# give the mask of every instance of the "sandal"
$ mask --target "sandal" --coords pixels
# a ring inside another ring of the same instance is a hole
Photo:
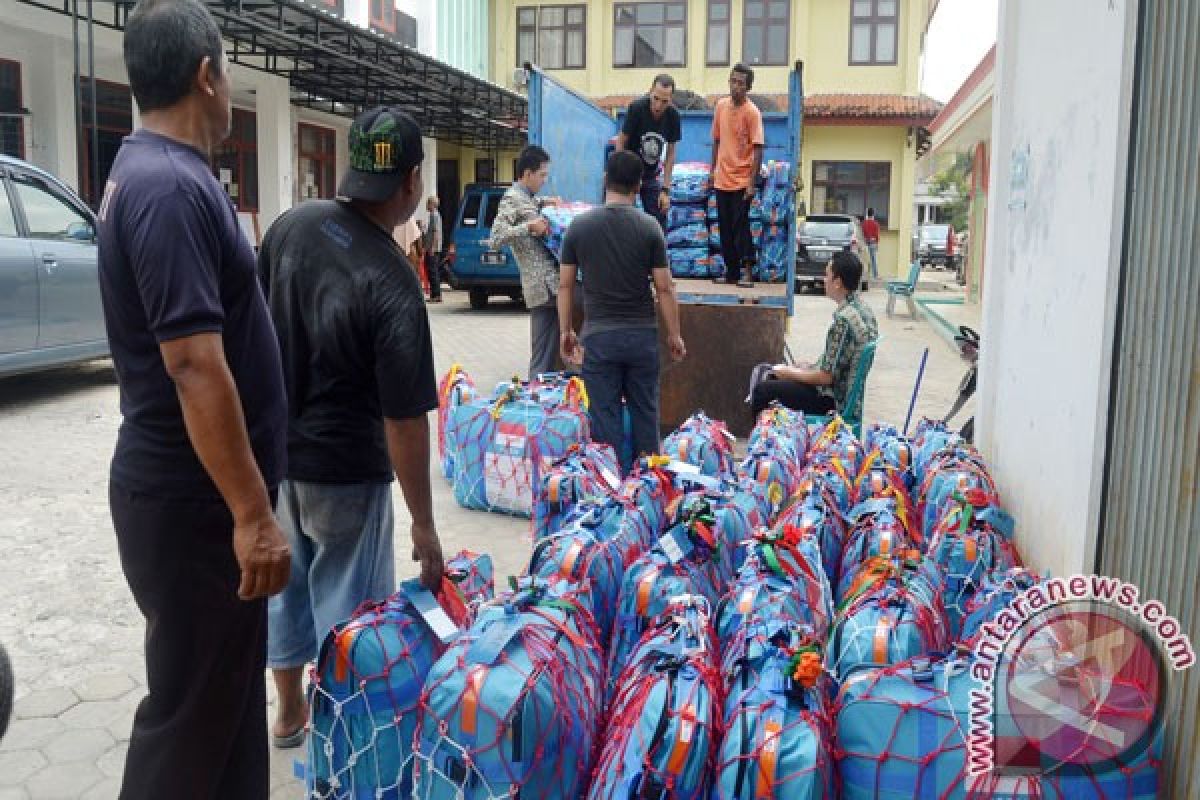
[[[290,749],[298,747],[304,744],[307,735],[306,726],[303,725],[290,734],[281,736],[272,734],[272,744],[277,749]]]

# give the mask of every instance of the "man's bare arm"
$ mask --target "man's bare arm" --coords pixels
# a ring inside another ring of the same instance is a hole
[[[658,301],[667,331],[667,341],[673,360],[680,361],[686,357],[686,347],[681,335],[678,304],[672,277],[667,267],[657,267],[652,270],[652,276]]]
[[[234,521],[234,550],[241,572],[239,596],[247,600],[274,595],[287,585],[290,566],[290,548],[274,517],[268,490],[253,454],[238,392],[224,355],[223,339],[219,333],[200,333],[160,343],[165,370],[175,385],[189,439],[200,461],[230,510]]]
[[[565,363],[578,363],[578,340],[577,335],[573,328],[573,311],[575,284],[578,269],[576,265],[563,264],[560,268],[560,279],[557,297],[557,304],[560,332],[560,353]]]
[[[444,572],[443,555],[433,516],[430,471],[429,423],[426,414],[403,420],[385,418],[385,431],[390,459],[412,521],[413,560],[421,562],[421,583],[430,590],[436,590],[440,585]]]
[[[826,371],[809,367],[779,365],[773,368],[772,372],[778,378],[804,384],[818,386],[828,386],[833,384],[833,374]]]

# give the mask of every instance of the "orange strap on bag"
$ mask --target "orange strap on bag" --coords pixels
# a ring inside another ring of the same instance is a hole
[[[477,735],[477,720],[481,694],[488,670],[487,666],[477,665],[469,669],[462,699],[462,717],[461,721],[463,732],[472,735]]]
[[[883,615],[877,624],[873,640],[872,657],[876,664],[888,664],[888,651],[893,622],[891,616]]]
[[[581,541],[575,539],[564,556],[560,570],[560,574],[565,578],[572,579],[575,566],[578,559],[583,550],[584,546]]]
[[[774,788],[782,726],[777,719],[768,719],[764,726],[764,741],[758,760],[758,773],[756,779],[755,800],[770,800],[776,796]]]
[[[658,576],[658,569],[651,569],[644,574],[638,583],[636,597],[636,612],[639,617],[644,616],[648,607],[652,590]]]
[[[694,707],[689,704],[680,712],[680,722],[677,735],[673,744],[666,766],[667,771],[671,774],[678,776],[682,771],[694,736],[697,720]]]

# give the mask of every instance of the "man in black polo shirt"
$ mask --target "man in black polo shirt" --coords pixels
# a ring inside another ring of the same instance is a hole
[[[640,160],[630,152],[615,152],[609,157],[605,175],[606,204],[574,218],[563,240],[558,301],[563,360],[579,363],[579,341],[570,323],[577,272],[582,272],[584,311],[582,374],[591,400],[593,438],[612,445],[619,454],[623,438],[622,399],[630,412],[635,457],[659,451],[659,368],[657,320],[652,283],[665,321],[671,358],[679,362],[687,353],[680,332],[678,306],[668,265],[665,241],[661,228],[633,206],[640,175]],[[623,462],[622,468],[627,471],[632,464]]]
[[[432,512],[428,412],[438,407],[429,322],[418,276],[390,233],[411,218],[423,196],[421,131],[408,114],[394,107],[378,107],[362,114],[349,130],[349,167],[338,189],[342,199],[309,201],[281,216],[269,229],[259,255],[260,272],[280,342],[288,400],[288,470],[280,491],[279,516],[294,553],[289,586],[269,603],[268,665],[272,668],[280,702],[272,734],[278,748],[302,744],[307,711],[301,683],[305,665],[316,658],[322,637],[366,600],[383,600],[395,590],[391,480],[398,477],[412,521],[413,557],[421,562],[421,581],[431,589],[439,587],[444,565]]]
[[[675,81],[668,73],[656,76],[649,92],[629,105],[622,128],[617,138],[616,147],[617,151],[628,150],[638,155],[643,161],[643,172],[640,185],[640,196],[644,210],[658,220],[665,231],[666,217],[670,204],[670,188],[675,159],[675,148],[681,137],[681,116],[672,103]]]
[[[127,19],[123,55],[143,126],[125,139],[112,168],[99,213],[99,280],[110,345],[121,393],[122,422],[111,467],[109,500],[123,571],[146,622],[145,646],[148,694],[136,709],[120,798],[267,798],[269,784],[265,716],[266,596],[284,588],[289,570],[289,547],[273,515],[271,496],[284,475],[286,408],[278,346],[256,277],[253,251],[239,227],[234,208],[209,169],[210,152],[229,134],[231,115],[228,69],[217,24],[198,0],[143,0]]]

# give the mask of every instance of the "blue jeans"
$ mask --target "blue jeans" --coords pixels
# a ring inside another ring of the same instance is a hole
[[[291,547],[291,575],[286,589],[268,600],[267,666],[274,669],[296,668],[316,659],[319,643],[334,625],[346,621],[363,601],[385,599],[395,591],[391,484],[319,484],[288,480],[282,483],[276,513]]]
[[[878,243],[868,243],[867,245],[870,257],[871,276],[873,280],[878,280],[879,276],[877,264],[877,257]]]
[[[584,358],[582,372],[590,399],[590,411],[593,440],[611,445],[619,455],[622,451],[623,428],[622,399],[629,409],[635,458],[640,455],[659,451],[659,371],[658,336],[656,328],[638,328],[591,333],[584,338]],[[622,458],[622,469],[625,473],[632,467],[632,462]]]

